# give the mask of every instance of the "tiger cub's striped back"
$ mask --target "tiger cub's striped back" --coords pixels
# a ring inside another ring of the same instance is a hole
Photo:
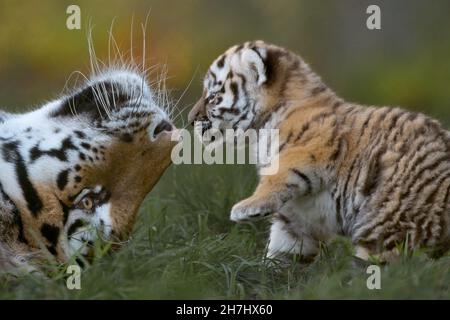
[[[438,122],[422,114],[414,113],[398,108],[362,106],[344,101],[328,88],[300,57],[280,47],[257,41],[233,47],[213,62],[205,78],[203,95],[189,115],[191,121],[202,121],[202,132],[211,127],[223,130],[230,128],[248,130],[265,128],[280,129],[279,170],[275,175],[262,176],[254,195],[233,206],[231,220],[240,221],[273,214],[268,255],[274,256],[284,252],[297,253],[307,256],[317,253],[319,243],[329,241],[336,233],[351,236],[360,257],[367,258],[372,254],[390,253],[400,244],[407,242],[409,248],[426,247],[438,248],[449,243],[450,140],[450,135]]]

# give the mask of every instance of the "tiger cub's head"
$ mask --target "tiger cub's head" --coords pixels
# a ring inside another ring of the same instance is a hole
[[[211,65],[204,78],[203,85],[203,95],[191,110],[188,117],[190,123],[195,124],[195,133],[201,136],[211,128],[221,130],[223,135],[225,129],[241,129],[239,132],[252,128],[258,129],[262,127],[270,114],[276,111],[277,107],[289,100],[301,98],[309,94],[308,90],[312,87],[321,85],[320,79],[312,73],[307,64],[297,55],[277,46],[260,41],[254,41],[234,46],[218,57]]]
[[[138,209],[145,196],[153,187],[170,163],[170,152],[175,143],[171,138],[175,129],[167,112],[159,103],[157,93],[152,90],[142,74],[128,69],[113,69],[94,76],[77,89],[28,113],[22,114],[2,114],[0,121],[0,185],[3,198],[13,203],[16,209],[11,213],[16,228],[12,240],[23,247],[39,249],[43,247],[60,260],[64,260],[74,251],[67,244],[67,237],[86,228],[97,229],[104,238],[119,241],[126,239],[132,229]]]

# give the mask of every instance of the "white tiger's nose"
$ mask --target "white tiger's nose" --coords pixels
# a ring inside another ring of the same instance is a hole
[[[174,128],[172,124],[165,120],[162,120],[155,128],[153,133],[153,137],[156,138],[160,133],[165,132],[171,132]]]

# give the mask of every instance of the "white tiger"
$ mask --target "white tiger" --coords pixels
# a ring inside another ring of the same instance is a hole
[[[127,238],[133,226],[139,206],[170,163],[170,152],[175,143],[171,139],[174,127],[167,111],[159,103],[157,93],[152,90],[146,80],[144,74],[132,68],[111,68],[94,75],[76,90],[23,115],[0,112],[0,270],[12,270],[22,267],[29,268],[50,253],[57,261],[64,262],[74,253],[88,254],[88,249],[82,247],[79,243],[90,243],[98,232],[106,240],[121,241]]]

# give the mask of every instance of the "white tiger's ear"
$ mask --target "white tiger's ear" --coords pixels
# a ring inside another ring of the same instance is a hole
[[[264,61],[259,53],[252,49],[243,49],[241,56],[241,63],[244,68],[249,70],[253,73],[256,78],[257,85],[261,85],[266,82],[267,78],[266,73]]]

